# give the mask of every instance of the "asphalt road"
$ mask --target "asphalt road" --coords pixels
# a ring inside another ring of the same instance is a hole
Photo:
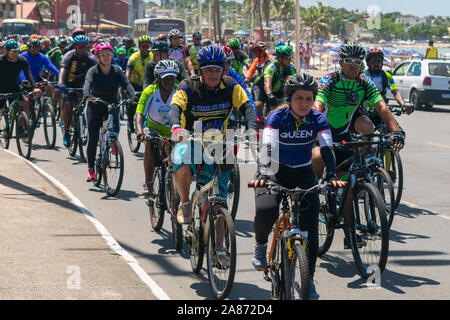
[[[450,182],[450,127],[447,122],[450,117],[450,106],[443,106],[428,110],[417,110],[410,116],[402,116],[398,120],[407,133],[407,143],[401,154],[403,162],[405,179],[403,197],[390,232],[390,248],[387,266],[381,277],[381,286],[372,288],[357,274],[350,250],[343,250],[343,232],[338,229],[330,251],[317,261],[316,288],[322,299],[447,299],[450,295],[450,281],[448,275],[450,260]],[[206,261],[200,275],[192,274],[186,245],[180,253],[173,249],[168,214],[161,233],[156,233],[151,228],[147,207],[141,194],[144,177],[142,152],[135,155],[130,152],[126,140],[124,121],[120,138],[125,152],[125,175],[122,189],[116,198],[107,197],[101,190],[86,182],[87,165],[79,161],[78,157],[71,158],[63,145],[59,129],[56,150],[45,149],[42,128],[37,131],[30,160],[68,187],[71,191],[106,228],[125,250],[135,257],[144,269],[172,299],[192,299],[196,300],[211,299],[206,272]],[[254,201],[253,191],[246,188],[246,181],[252,177],[255,171],[255,164],[241,164],[241,198],[236,221],[238,257],[235,284],[228,299],[270,299],[270,284],[264,280],[261,273],[254,270],[250,261],[254,243],[253,231]],[[13,152],[16,146],[12,143]]]

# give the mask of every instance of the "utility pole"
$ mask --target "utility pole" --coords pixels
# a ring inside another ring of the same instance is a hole
[[[202,1],[200,0],[198,1],[199,11],[199,29],[201,33],[202,31]]]
[[[299,71],[300,63],[299,47],[300,37],[300,9],[299,0],[296,0],[296,7],[295,11],[296,19],[295,17],[296,22],[295,35],[295,55],[294,53],[295,62],[294,64],[297,71],[298,72],[302,71],[300,69]]]
[[[21,0],[21,17],[23,20],[23,0]]]

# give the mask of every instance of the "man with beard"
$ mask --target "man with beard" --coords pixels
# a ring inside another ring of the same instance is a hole
[[[382,50],[378,48],[371,48],[367,54],[365,58],[368,69],[364,71],[364,75],[372,81],[375,85],[387,104],[386,94],[389,89],[395,98],[398,104],[404,109],[405,109],[408,115],[413,111],[411,107],[405,107],[405,103],[402,95],[398,89],[392,76],[389,72],[382,70],[383,63],[384,59],[384,54]],[[366,105],[369,109],[368,111],[369,117],[375,126],[379,125],[382,120],[371,104],[366,101]]]

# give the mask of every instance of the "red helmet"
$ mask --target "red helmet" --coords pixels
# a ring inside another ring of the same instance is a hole
[[[227,57],[227,61],[234,60],[234,56],[233,52],[231,48],[227,46],[221,46],[221,48],[225,53]]]
[[[384,59],[384,54],[382,50],[382,49],[377,48],[375,47],[376,48],[371,48],[366,55],[365,59],[367,64],[371,57],[378,55],[383,59]]]

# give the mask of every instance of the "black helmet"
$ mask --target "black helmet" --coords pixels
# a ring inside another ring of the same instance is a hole
[[[169,46],[167,42],[165,41],[157,40],[153,42],[151,47],[151,51],[155,51],[168,52],[169,50]]]
[[[195,31],[192,35],[193,38],[198,38],[198,37],[202,38],[202,33],[199,31]]]
[[[299,89],[312,91],[315,97],[318,92],[318,85],[316,80],[311,75],[304,73],[298,73],[289,77],[285,84],[284,89],[284,96],[290,98],[295,91]]]
[[[339,54],[340,58],[353,57],[358,57],[362,59],[364,59],[366,52],[366,51],[359,43],[349,42],[349,43],[342,45],[339,51]]]
[[[39,39],[31,39],[29,40],[28,40],[27,44],[28,48],[35,47],[39,47],[39,49],[41,45]]]

